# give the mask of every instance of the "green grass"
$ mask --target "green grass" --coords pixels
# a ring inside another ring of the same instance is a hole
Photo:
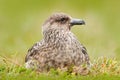
[[[0,57],[1,64],[0,65],[0,80],[17,80],[15,79],[20,80],[84,80],[82,79],[87,80],[119,80],[120,76],[120,64],[117,60],[113,58],[114,59],[110,59],[105,57],[101,57],[97,59],[92,62],[92,66],[91,67],[88,74],[83,76],[84,75],[82,75],[71,73],[64,71],[51,69],[48,73],[42,73],[28,69],[27,70],[24,66],[24,64],[18,64],[14,61],[8,60],[2,57]]]

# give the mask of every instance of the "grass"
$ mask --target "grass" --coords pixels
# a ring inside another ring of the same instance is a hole
[[[20,80],[84,80],[82,79],[87,80],[119,80],[120,76],[120,64],[115,58],[111,58],[101,57],[97,59],[92,62],[92,65],[88,74],[89,75],[83,76],[78,74],[78,75],[73,74],[75,73],[71,73],[64,71],[51,69],[48,73],[38,73],[37,71],[29,70],[31,69],[26,69],[24,66],[24,64],[18,64],[14,61],[9,60],[3,57],[0,57],[0,80],[17,80],[15,79]]]

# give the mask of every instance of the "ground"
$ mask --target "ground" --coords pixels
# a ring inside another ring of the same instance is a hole
[[[120,64],[115,58],[111,58],[101,57],[93,61],[90,69],[88,74],[86,75],[78,75],[80,74],[76,75],[75,73],[71,73],[64,71],[62,71],[59,69],[56,70],[52,69],[47,73],[40,73],[36,71],[34,71],[30,69],[26,69],[24,66],[24,64],[18,64],[13,60],[7,59],[4,57],[0,57],[1,64],[0,65],[0,80],[17,80],[15,79],[20,80],[49,80],[47,79],[52,80],[82,80],[80,79],[89,80],[119,80],[120,78]]]

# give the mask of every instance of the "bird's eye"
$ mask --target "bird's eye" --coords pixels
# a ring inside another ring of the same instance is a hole
[[[65,18],[61,18],[61,20],[62,22],[66,20]]]
[[[62,23],[66,23],[67,19],[65,18],[59,18],[61,19],[57,19],[56,22]]]
[[[67,19],[66,21],[66,18],[61,18],[60,21],[62,23],[66,23]]]

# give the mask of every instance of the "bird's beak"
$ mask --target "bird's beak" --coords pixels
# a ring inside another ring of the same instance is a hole
[[[81,19],[71,19],[70,24],[72,25],[70,26],[77,25],[85,25],[85,21]]]

